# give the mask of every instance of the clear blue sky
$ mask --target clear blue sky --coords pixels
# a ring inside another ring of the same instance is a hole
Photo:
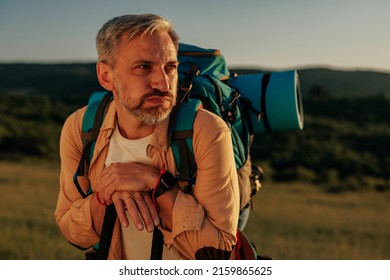
[[[246,66],[263,67],[279,70],[312,66],[327,66],[335,68],[362,69],[377,69],[390,72],[390,0],[233,0],[104,0],[0,0],[0,62],[57,62],[96,61],[96,53],[94,43],[95,35],[102,24],[112,17],[128,13],[157,13],[167,17],[173,22],[183,42],[194,44],[204,47],[221,49],[229,66]]]

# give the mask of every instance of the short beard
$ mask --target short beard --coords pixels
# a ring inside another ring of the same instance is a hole
[[[175,103],[173,97],[172,97],[170,102],[170,106],[165,108],[162,108],[159,106],[147,109],[142,109],[140,108],[144,102],[144,98],[143,98],[138,106],[130,111],[128,109],[128,112],[132,114],[141,122],[145,125],[150,126],[156,125],[166,119],[169,115],[170,114]]]
[[[171,92],[162,92],[158,90],[154,90],[154,91],[143,96],[135,106],[130,105],[125,103],[121,92],[125,91],[118,91],[118,98],[120,103],[125,110],[129,113],[134,116],[143,124],[148,126],[152,126],[157,124],[161,122],[167,118],[171,112],[173,107],[176,102],[175,95]],[[167,107],[156,106],[148,109],[142,109],[143,104],[145,103],[146,99],[155,96],[162,96],[170,98],[170,105]]]

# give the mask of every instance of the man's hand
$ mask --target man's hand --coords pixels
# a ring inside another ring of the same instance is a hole
[[[113,193],[118,191],[132,192],[148,192],[154,188],[159,176],[159,170],[149,166],[137,163],[113,163],[102,172],[97,188],[100,199],[108,204],[112,203],[111,197]]]
[[[145,229],[150,232],[153,231],[154,227],[158,225],[160,221],[158,213],[148,193],[147,192],[153,189],[159,177],[159,170],[146,165],[135,163],[113,163],[102,172],[99,182],[97,186],[97,190],[100,200],[107,205],[114,203],[120,221],[123,226],[127,227],[129,222],[125,212],[128,211],[134,225],[140,230]]]
[[[133,192],[117,191],[112,195],[112,199],[116,209],[117,214],[122,226],[127,227],[129,223],[125,212],[128,211],[134,225],[138,230],[143,230],[145,227],[148,232],[152,232],[155,226],[158,226],[160,222],[160,219],[157,211],[148,193],[140,192]]]

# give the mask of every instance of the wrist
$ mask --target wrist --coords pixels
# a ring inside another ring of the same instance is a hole
[[[163,195],[159,196],[156,200],[158,202],[159,208],[159,214],[161,221],[160,226],[165,230],[172,231],[173,210],[177,195],[179,191],[179,188],[175,187],[173,189],[167,192]]]
[[[165,171],[160,177],[154,190],[153,196],[154,194],[154,199],[156,199],[168,191],[172,190],[176,185],[176,180],[174,176],[170,173],[167,171]]]
[[[106,203],[102,200],[100,199],[99,194],[100,193],[96,192],[96,199],[100,205],[106,206]]]
[[[160,171],[160,173],[156,184],[154,188],[151,193],[151,196],[154,204],[156,205],[156,199],[165,193],[171,190],[175,187],[177,182],[175,178],[172,174],[165,170],[164,165]]]

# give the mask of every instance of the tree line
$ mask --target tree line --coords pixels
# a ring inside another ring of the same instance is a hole
[[[253,156],[260,164],[264,164],[270,172],[272,178],[278,180],[303,180],[313,182],[332,191],[374,189],[379,191],[390,190],[390,151],[387,146],[390,141],[390,112],[389,108],[390,100],[381,96],[362,98],[333,98],[329,97],[324,99],[308,98],[304,99],[305,122],[304,129],[300,131],[282,132],[256,135],[256,140],[252,150]]]
[[[390,100],[382,96],[359,98],[338,98],[314,96],[303,98],[304,122],[304,129],[300,131],[286,131],[256,134],[251,153],[254,162],[262,166],[265,172],[265,180],[289,181],[293,180],[310,181],[331,191],[357,190],[370,189],[381,191],[390,190],[390,151],[387,146],[390,141],[390,109]],[[76,103],[74,99],[63,100],[52,98],[46,95],[22,94],[0,94],[0,160],[20,160],[26,157],[49,160],[58,161],[58,151],[61,128],[67,116],[77,108],[85,104],[86,99],[80,98]]]
[[[306,180],[333,191],[363,189],[390,190],[390,153],[387,145],[390,141],[390,131],[389,127],[390,115],[389,105],[390,85],[389,73],[335,71],[324,69],[304,69],[299,71],[303,98],[304,126],[303,131],[287,131],[256,134],[252,150],[252,159],[265,169],[265,180]],[[103,90],[96,79],[95,63],[79,64],[0,64],[0,160],[20,160],[28,157],[58,161],[58,147],[61,128],[67,116],[76,109],[86,104],[91,92]],[[232,73],[252,73],[262,71],[258,69],[231,69]]]

